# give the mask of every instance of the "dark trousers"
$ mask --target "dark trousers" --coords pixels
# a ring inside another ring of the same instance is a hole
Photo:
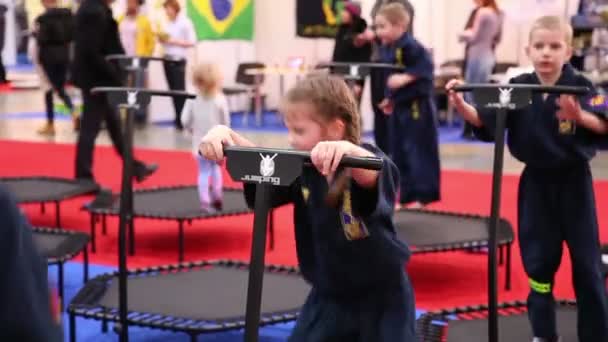
[[[65,86],[68,68],[68,65],[60,63],[52,64],[42,63],[41,65],[48,79],[53,88],[45,93],[45,101],[47,118],[48,122],[54,122],[54,116],[53,91],[55,91],[69,109],[73,112],[73,105],[71,100],[65,90]]]
[[[393,131],[391,144],[392,158],[399,170],[401,178],[400,189],[400,203],[405,204],[417,201],[425,204],[440,200],[440,164],[436,113],[433,98],[421,98],[410,103],[396,104],[393,113],[390,117],[390,127]]]
[[[552,293],[555,275],[560,265],[564,241],[568,246],[571,257],[573,282],[578,309],[578,337],[580,341],[608,342],[608,312],[606,292],[601,270],[601,260],[597,218],[591,173],[587,163],[566,168],[554,169],[535,169],[527,165],[522,174],[519,186],[518,215],[520,249],[525,270],[528,276],[531,289],[528,298],[529,317],[535,337],[552,338],[557,334],[555,307],[555,301]]]
[[[0,49],[0,83],[6,83],[7,81],[6,76],[6,72],[5,67],[3,63],[2,54],[2,49]]]
[[[363,299],[357,299],[344,303],[322,295],[313,287],[301,310],[295,327],[288,341],[293,342],[366,342],[370,341],[385,342],[413,342],[417,341],[415,334],[415,300],[413,290],[406,274],[399,288],[391,289],[370,295]]]
[[[164,61],[163,63],[165,76],[170,90],[185,90],[185,68],[186,64],[185,61]],[[176,128],[180,129],[182,128],[181,119],[182,110],[184,106],[185,102],[185,97],[174,97],[173,101],[175,112],[175,119],[174,123]]]
[[[122,157],[124,145],[120,119],[116,110],[110,106],[106,94],[90,94],[88,90],[83,89],[83,110],[81,118],[81,125],[77,145],[75,168],[76,178],[82,179],[93,180],[94,178],[92,170],[94,146],[96,138],[100,131],[102,122],[105,122],[109,134],[116,152]],[[139,161],[135,160],[134,171],[136,173],[140,171],[145,165]]]
[[[389,117],[377,106],[385,98],[386,79],[384,70],[372,68],[370,72],[371,99],[374,116],[374,137],[376,146],[382,150],[387,155],[391,154],[390,145],[390,137],[391,133],[389,129]]]

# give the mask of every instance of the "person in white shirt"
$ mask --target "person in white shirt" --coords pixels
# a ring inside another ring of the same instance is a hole
[[[189,48],[195,46],[196,41],[196,37],[193,24],[186,15],[181,15],[181,6],[177,0],[165,0],[163,4],[168,20],[163,32],[159,34],[159,41],[162,43],[165,57],[172,59],[163,63],[165,74],[169,89],[174,90],[185,90],[185,71],[187,52]],[[184,98],[173,98],[175,113],[175,126],[179,131],[183,128],[181,123],[180,116],[183,110],[184,102]]]
[[[213,127],[219,125],[230,126],[230,114],[227,101],[222,92],[223,77],[218,65],[213,63],[200,63],[193,68],[193,84],[197,90],[197,98],[186,100],[181,118],[181,122],[184,128],[192,132],[192,140],[193,152],[199,167],[198,188],[202,211],[209,213],[222,210],[222,186],[223,182],[221,166],[216,162],[208,160],[198,154],[198,147],[203,136]],[[209,191],[210,187],[209,180],[211,176],[211,195]]]

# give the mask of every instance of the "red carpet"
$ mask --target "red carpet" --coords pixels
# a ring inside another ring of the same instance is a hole
[[[413,257],[408,269],[416,291],[417,307],[428,309],[486,303],[486,255],[461,252],[451,252],[417,256]],[[248,259],[253,215],[196,221],[190,226],[186,226],[186,260],[222,258]],[[0,141],[0,176],[16,176],[41,175],[72,177],[75,148],[71,145],[47,144]],[[490,207],[491,174],[459,171],[443,171],[442,176],[442,201],[431,208],[440,210],[487,215]],[[175,262],[177,258],[177,224],[169,221],[139,220],[136,223],[136,255],[129,260],[129,267],[144,266]],[[161,185],[194,184],[196,180],[196,168],[190,153],[150,150],[138,150],[136,154],[141,160],[160,163],[160,170],[138,188]],[[296,265],[296,260],[290,208],[282,208],[277,212],[276,249],[267,253],[267,263]],[[98,147],[95,156],[95,172],[98,182],[115,190],[120,188],[120,160],[111,148]],[[516,244],[513,253],[513,290],[506,292],[502,287],[504,276],[503,268],[499,270],[500,300],[525,299],[528,290],[526,277],[523,271],[518,249]],[[117,261],[116,219],[110,219],[108,236],[98,236],[98,253],[91,256],[93,263],[115,265]],[[88,231],[88,215],[79,209],[88,198],[79,198],[62,204],[62,221],[65,228]],[[516,198],[518,177],[506,176],[503,183],[502,215],[516,226]],[[573,298],[569,257],[565,252],[562,267],[557,276],[556,295],[563,298]],[[41,214],[38,206],[24,206],[27,213],[34,225],[53,225],[54,213],[51,208],[46,214]],[[598,208],[604,207],[608,201],[608,182],[598,181],[595,185]],[[608,241],[608,214],[598,209],[602,241]],[[228,185],[236,185],[227,176]],[[137,230],[145,225],[146,229]]]

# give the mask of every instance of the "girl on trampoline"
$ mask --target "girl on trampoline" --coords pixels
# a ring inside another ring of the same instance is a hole
[[[509,111],[507,119],[508,143],[511,153],[526,165],[521,176],[518,198],[518,220],[520,249],[525,270],[529,278],[528,315],[536,342],[558,342],[554,295],[554,278],[561,261],[564,241],[568,245],[572,262],[573,283],[578,307],[578,337],[580,341],[608,341],[608,308],[605,287],[600,266],[601,262],[597,217],[589,161],[596,153],[596,143],[608,130],[608,124],[596,114],[588,99],[577,98],[571,95],[533,94],[531,105],[523,109]],[[576,72],[567,62],[571,58],[573,29],[559,17],[545,16],[536,20],[530,32],[527,51],[535,71],[512,78],[510,83],[570,86],[583,86],[593,90],[591,82]],[[493,140],[495,116],[491,111],[477,109],[464,101],[462,96],[451,89],[463,82],[452,80],[447,85],[451,102],[462,116],[474,126],[474,132],[480,139]]]
[[[194,156],[197,160],[199,170],[198,179],[198,191],[201,204],[201,210],[206,213],[211,213],[222,210],[223,196],[222,187],[223,181],[221,168],[217,161],[210,160],[198,154],[198,146],[203,136],[213,127],[217,125],[230,125],[230,115],[226,99],[222,92],[222,75],[218,65],[211,63],[200,63],[193,69],[193,83],[198,92],[196,99],[188,99],[185,103],[181,117],[182,126],[191,132]],[[209,181],[211,177],[211,186]]]
[[[288,129],[288,141],[293,148],[310,152],[314,167],[304,169],[300,177],[289,187],[272,187],[271,199],[272,208],[293,202],[296,246],[300,269],[305,279],[313,286],[301,311],[289,342],[359,341],[415,342],[415,317],[414,294],[404,267],[410,256],[409,248],[397,238],[392,217],[399,179],[397,167],[378,149],[370,145],[360,143],[360,121],[357,103],[345,82],[338,77],[325,75],[314,75],[300,81],[286,94],[282,106],[285,124]],[[207,159],[219,161],[224,158],[223,145],[254,146],[252,142],[225,126],[216,126],[201,140],[200,153]],[[344,155],[363,157],[376,156],[383,159],[382,171],[374,171],[354,168],[342,170],[337,166]],[[245,196],[249,206],[254,207],[255,185],[245,183]],[[328,192],[341,194],[337,205],[331,205],[325,200]],[[342,183],[344,187],[334,192],[337,183]]]

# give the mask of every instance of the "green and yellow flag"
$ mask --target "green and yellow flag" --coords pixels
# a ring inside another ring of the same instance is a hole
[[[252,40],[254,28],[254,0],[187,0],[187,12],[194,25],[198,40],[223,40],[227,39],[242,40]]]

